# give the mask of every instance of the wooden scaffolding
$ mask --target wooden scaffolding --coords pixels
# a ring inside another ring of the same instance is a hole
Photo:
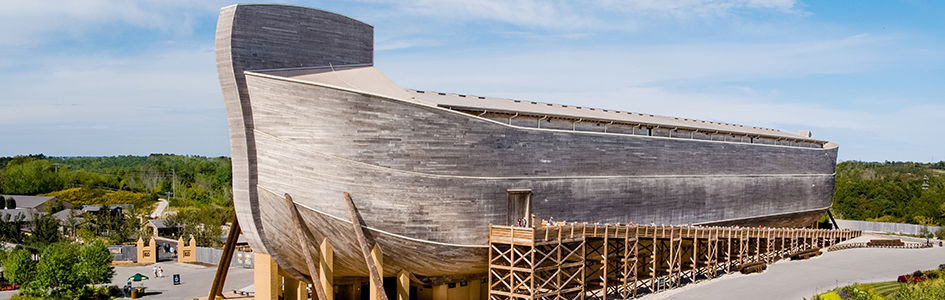
[[[715,277],[728,272],[739,271],[750,266],[765,265],[803,252],[830,246],[861,235],[861,231],[793,228],[767,228],[617,225],[571,223],[539,228],[500,226],[490,226],[490,242],[488,284],[490,300],[536,299],[627,299]]]

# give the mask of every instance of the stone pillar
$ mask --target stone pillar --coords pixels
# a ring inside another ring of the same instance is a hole
[[[255,294],[254,299],[261,300],[278,299],[278,296],[281,289],[281,282],[279,272],[279,268],[277,264],[270,255],[259,253],[254,253],[254,290]]]
[[[403,270],[398,273],[397,278],[397,300],[410,300],[409,291],[410,293],[410,283],[409,274]]]
[[[152,237],[149,241],[149,244],[145,244],[143,240],[139,237],[138,241],[136,242],[137,256],[137,264],[153,264],[157,262],[157,255],[156,242]]]
[[[383,254],[379,245],[375,245],[371,252],[371,259],[373,260],[380,278],[381,284],[383,284]],[[369,283],[370,288],[369,295],[369,300],[380,300],[379,292],[383,293],[383,286],[377,286],[374,280],[370,280]]]
[[[324,288],[327,299],[317,299],[320,300],[334,300],[333,281],[333,247],[327,238],[325,238],[320,245],[320,252],[321,256],[319,260],[318,270],[320,279],[321,282],[312,284],[319,284]]]
[[[192,235],[190,240],[189,245],[185,243],[181,236],[178,240],[177,248],[178,258],[178,262],[185,263],[193,263],[197,262],[196,251],[196,240]]]

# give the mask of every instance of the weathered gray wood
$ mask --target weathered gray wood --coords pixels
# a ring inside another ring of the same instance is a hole
[[[372,63],[373,27],[340,15],[311,9],[273,5],[239,5],[222,9],[217,34],[217,60],[228,116],[233,152],[234,203],[253,250],[269,254],[292,275],[305,275],[303,254],[281,195],[291,192],[306,222],[301,229],[313,242],[327,237],[337,244],[337,276],[366,276],[358,243],[351,234],[345,206],[334,200],[341,191],[359,194],[359,214],[373,226],[363,228],[368,239],[377,242],[391,258],[384,261],[384,273],[408,269],[422,279],[485,272],[486,225],[505,223],[508,189],[532,189],[537,217],[568,221],[675,224],[730,224],[791,226],[811,224],[831,202],[837,148],[822,149],[752,144],[715,136],[676,138],[658,130],[656,138],[612,127],[608,134],[583,131],[552,130],[555,119],[541,128],[513,126],[442,108],[305,83],[246,71],[279,68]],[[568,125],[573,128],[595,124]]]
[[[290,194],[285,194],[284,196],[286,204],[291,214],[291,218],[295,221],[295,232],[305,260],[313,288],[316,291],[317,299],[327,299],[325,290],[321,283],[320,275],[317,269],[317,263],[316,259],[319,255],[316,249],[314,254],[311,247],[313,242],[303,231],[307,229],[306,223],[299,213],[299,212]]]
[[[256,152],[254,128],[254,117],[245,81],[244,70],[250,70],[348,64],[371,64],[373,60],[373,27],[348,17],[320,10],[296,6],[274,5],[231,5],[221,9],[217,24],[215,46],[217,70],[224,98],[231,145],[233,196],[237,215],[243,225],[243,234],[257,252],[268,253],[269,246],[265,234],[256,230],[262,227],[256,190]]]
[[[377,243],[367,239],[362,228],[363,222],[353,201],[349,193],[345,192],[343,195],[349,211],[352,223],[353,230],[356,236],[365,260],[366,265],[370,275],[370,279],[377,290],[378,299],[383,300],[387,300],[387,297],[383,287],[383,276],[378,271],[378,267],[372,257],[371,249],[375,247]]]

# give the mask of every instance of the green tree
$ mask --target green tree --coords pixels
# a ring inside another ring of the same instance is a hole
[[[8,209],[15,209],[17,204],[16,203],[15,199],[12,197],[6,198],[3,202],[7,210]]]
[[[212,247],[221,245],[220,237],[223,235],[222,226],[233,218],[233,212],[231,208],[212,206],[203,206],[199,207],[190,207],[178,209],[177,214],[167,217],[169,226],[178,226],[182,228],[177,236],[193,236],[199,245]]]
[[[11,251],[3,261],[5,279],[14,284],[24,285],[32,281],[35,275],[36,265],[32,258],[32,254],[27,250],[22,248],[18,248]]]
[[[57,243],[47,246],[42,252],[39,262],[36,267],[36,273],[34,278],[27,283],[23,293],[28,296],[39,297],[49,297],[58,298],[62,295],[77,290],[86,284],[81,276],[74,275],[74,267],[78,264],[79,260],[76,254],[78,250],[75,245],[64,243]]]
[[[0,217],[0,240],[13,243],[22,243],[24,236],[21,230],[21,227],[25,219],[25,216],[21,214],[3,214]]]
[[[63,187],[63,182],[58,173],[55,167],[50,161],[28,157],[18,157],[9,162],[3,170],[2,177],[2,181],[0,181],[0,191],[7,194],[18,194],[31,195],[59,190]]]
[[[28,241],[30,245],[41,248],[60,241],[61,239],[61,233],[59,230],[60,224],[57,218],[49,214],[33,212],[33,219],[30,223],[31,231],[31,235]]]
[[[78,255],[78,262],[74,267],[74,274],[80,277],[84,283],[93,284],[110,283],[115,269],[111,266],[112,256],[105,245],[100,241],[94,241],[80,248]]]

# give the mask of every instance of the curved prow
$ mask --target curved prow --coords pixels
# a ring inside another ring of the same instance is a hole
[[[256,154],[253,130],[254,121],[245,79],[244,71],[300,68],[333,65],[371,65],[373,61],[373,26],[338,14],[310,8],[282,5],[232,5],[221,9],[216,30],[216,55],[217,69],[226,107],[231,141],[234,206],[245,236],[256,251],[268,253],[268,247],[260,218],[256,185]]]

